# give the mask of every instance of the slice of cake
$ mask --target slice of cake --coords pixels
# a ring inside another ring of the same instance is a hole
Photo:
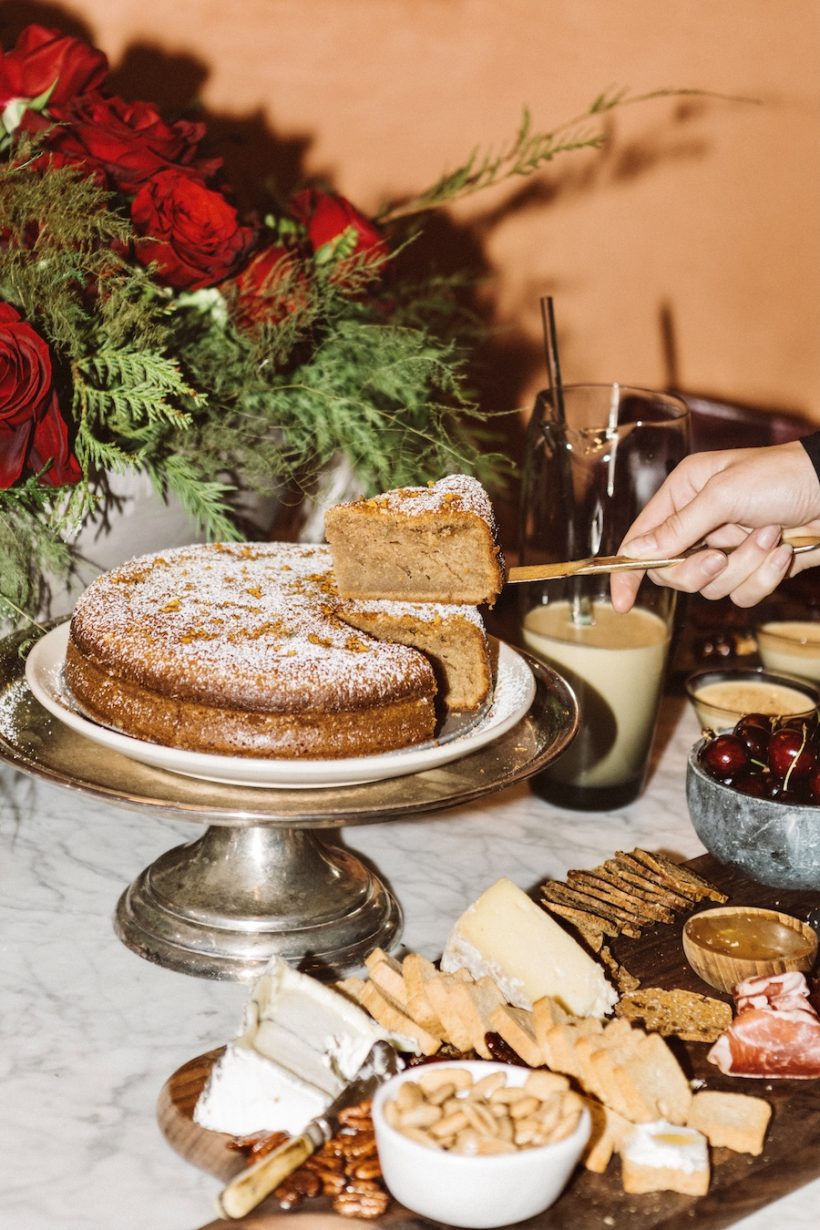
[[[493,603],[501,591],[505,575],[495,516],[487,493],[477,479],[457,473],[426,487],[404,487],[367,499],[361,499],[330,508],[325,516],[325,534],[331,549],[338,590],[344,598],[372,598],[471,604]]]
[[[492,687],[492,668],[488,640],[482,619],[476,607],[460,604],[395,602],[378,600],[353,599],[344,601],[338,609],[339,616],[349,624],[379,640],[411,647],[424,653],[431,663],[439,685],[439,697],[448,710],[472,712],[480,708],[488,697]]]

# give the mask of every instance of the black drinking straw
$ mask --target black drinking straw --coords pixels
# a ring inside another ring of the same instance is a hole
[[[545,353],[551,398],[558,423],[563,427],[566,422],[562,381],[558,348],[553,296],[542,296],[540,300],[542,317]]]
[[[564,491],[565,507],[570,510],[568,524],[568,545],[570,558],[574,558],[577,540],[576,533],[570,453],[566,448],[566,417],[558,347],[553,296],[542,296],[540,300],[543,329],[545,354],[549,380],[549,389],[557,427],[562,435],[560,469]],[[583,592],[581,578],[575,578],[570,583],[570,610],[572,623],[578,625],[590,625],[593,621],[591,601]]]

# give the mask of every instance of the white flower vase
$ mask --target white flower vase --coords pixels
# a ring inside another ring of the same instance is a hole
[[[327,509],[337,504],[360,497],[363,493],[363,488],[346,456],[340,453],[331,461],[318,478],[315,492],[305,498],[301,507],[301,516],[298,536],[299,542],[314,543],[324,542],[324,515]]]

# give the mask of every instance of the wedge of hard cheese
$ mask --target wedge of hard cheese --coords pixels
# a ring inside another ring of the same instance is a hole
[[[507,1002],[517,1007],[530,1009],[543,996],[553,997],[574,1016],[603,1016],[611,1011],[618,997],[601,968],[553,919],[508,878],[501,878],[487,889],[457,922],[446,944],[441,962],[442,971],[450,972],[464,967],[476,981],[485,976],[493,979]]]

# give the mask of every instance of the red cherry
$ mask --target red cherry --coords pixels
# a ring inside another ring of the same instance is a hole
[[[728,779],[745,772],[749,765],[750,757],[748,750],[742,740],[732,733],[726,733],[717,736],[703,747],[700,758],[709,775],[724,782]]]
[[[742,716],[735,727],[736,733],[741,734],[743,729],[749,726],[761,727],[770,732],[772,728],[772,719],[770,715],[759,713],[750,713]]]
[[[733,788],[745,795],[750,797],[761,798],[766,797],[766,791],[767,781],[766,777],[762,774],[754,772],[750,772],[731,781]]]
[[[807,740],[807,732],[789,727],[783,727],[773,733],[769,742],[768,762],[771,772],[784,781],[806,777],[817,763],[817,754],[814,748]]]
[[[745,744],[753,760],[765,762],[771,733],[769,719],[758,713],[741,717],[734,728],[734,732]]]
[[[771,717],[757,713],[742,715],[731,733],[710,736],[701,749],[700,762],[709,776],[739,793],[792,805],[820,805],[820,710],[809,718]]]

